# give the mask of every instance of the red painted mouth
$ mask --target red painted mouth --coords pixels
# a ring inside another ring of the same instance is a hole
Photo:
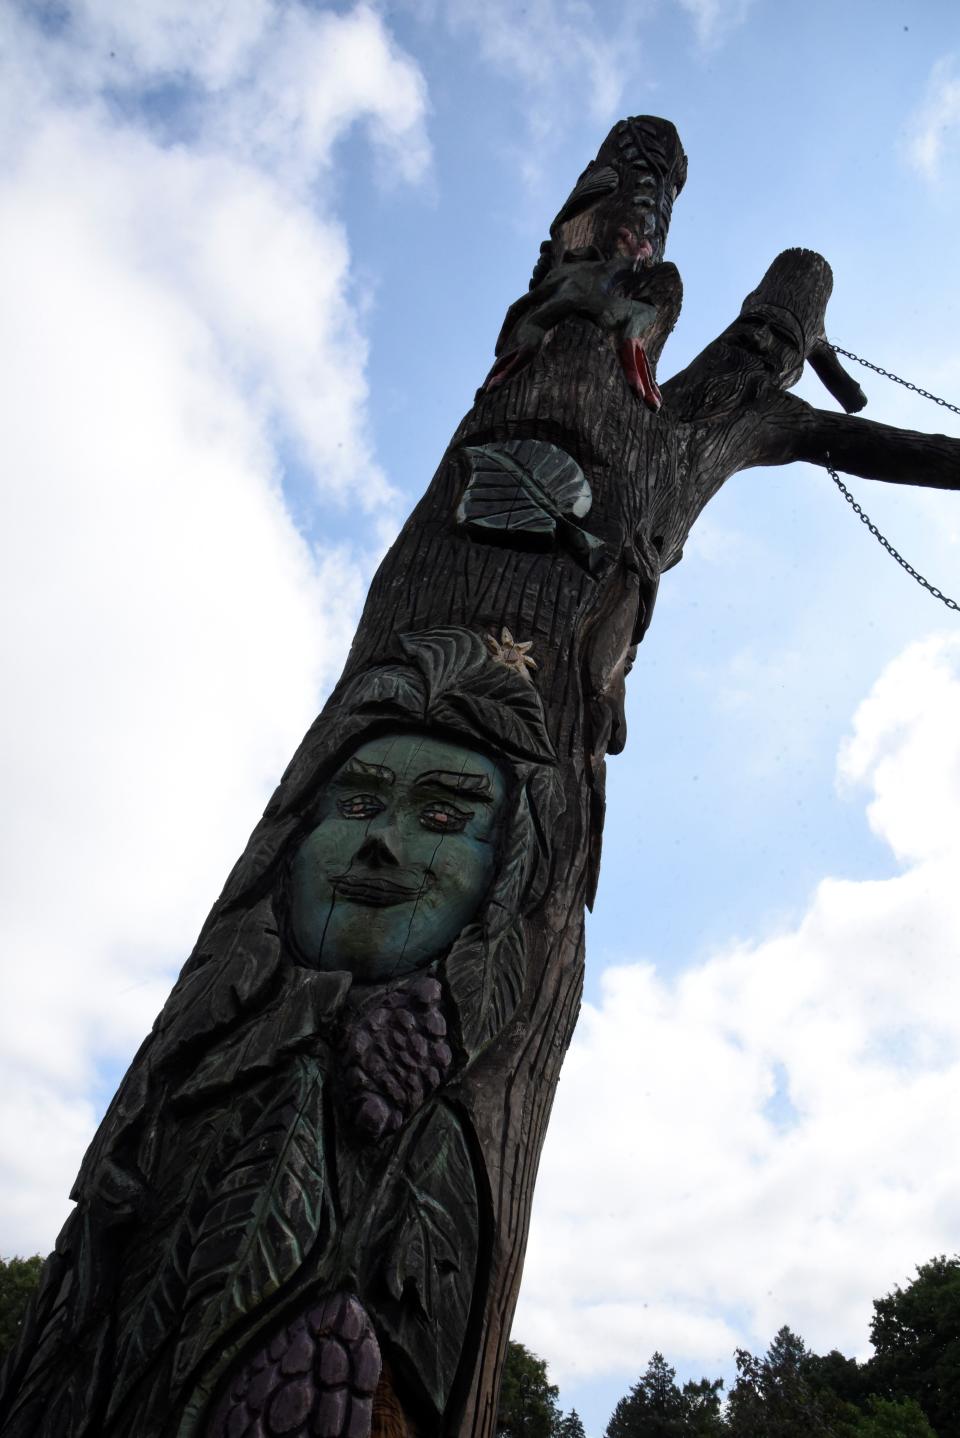
[[[662,403],[662,397],[653,375],[642,341],[629,339],[623,342],[620,348],[620,358],[628,383],[635,394],[653,411],[659,410]]]
[[[617,235],[618,244],[622,245],[624,252],[633,258],[637,264],[652,258],[654,253],[653,244],[647,236],[640,240],[634,231],[624,225],[618,230]]]

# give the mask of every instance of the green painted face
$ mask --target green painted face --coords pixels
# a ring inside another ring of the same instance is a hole
[[[445,950],[474,915],[491,882],[495,868],[497,827],[504,803],[507,782],[499,766],[480,752],[424,735],[393,733],[362,744],[331,778],[319,795],[318,822],[296,851],[290,875],[290,913],[293,937],[303,959],[323,970],[350,970],[358,982],[380,982],[412,971]]]

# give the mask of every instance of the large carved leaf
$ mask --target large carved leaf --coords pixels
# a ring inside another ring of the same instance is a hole
[[[443,1411],[464,1350],[477,1266],[479,1219],[476,1181],[459,1120],[440,1104],[411,1135],[402,1157],[398,1179],[371,1199],[375,1214],[364,1243],[364,1256],[369,1264],[369,1306],[377,1326],[411,1362],[439,1413]]]
[[[227,1041],[211,1049],[189,1073],[172,1096],[177,1100],[194,1100],[233,1090],[244,1080],[275,1068],[282,1056],[304,1046],[317,1036],[322,1020],[336,1012],[350,986],[352,976],[346,972],[317,972],[295,969],[287,972],[279,996],[264,1013],[258,1015]]]
[[[525,977],[525,953],[521,936],[514,925],[495,938],[485,937],[475,926],[467,931],[449,955],[446,966],[447,983],[456,1007],[462,1041],[470,1057],[474,1057],[511,1019],[522,996]]]
[[[322,1129],[322,1075],[318,1061],[303,1057],[295,1059],[286,1091],[265,1106],[253,1122],[245,1125],[246,1138],[225,1161],[209,1207],[197,1232],[188,1272],[184,1317],[173,1366],[174,1380],[181,1384],[209,1350],[221,1343],[240,1318],[254,1310],[296,1272],[319,1233],[325,1208],[325,1170]]]
[[[179,979],[155,1024],[156,1041],[151,1056],[153,1064],[170,1064],[188,1045],[232,1026],[244,1012],[253,1007],[274,982],[280,959],[280,943],[270,898],[266,898],[244,915],[229,914],[214,925],[202,946],[205,961]]]
[[[522,694],[509,704],[498,701],[495,695],[471,692],[447,696],[431,710],[431,717],[438,722],[462,729],[467,726],[479,737],[492,742],[510,756],[549,762],[553,760],[553,750],[545,729],[542,712],[537,702],[530,702]]]
[[[136,1206],[143,1189],[141,1176],[129,1168],[129,1155],[120,1153],[145,1114],[156,1070],[174,1068],[186,1050],[232,1027],[262,998],[274,983],[280,959],[280,942],[269,897],[246,912],[233,912],[214,923],[204,935],[155,1022],[153,1031],[140,1048],[83,1160],[72,1196],[98,1202],[117,1215]]]
[[[480,737],[506,751],[508,755],[552,763],[556,758],[546,727],[541,699],[534,686],[502,665],[493,662],[481,638],[472,631],[457,627],[445,627],[399,636],[404,651],[422,672],[428,685],[427,718],[462,729],[465,723]]]
[[[422,673],[427,685],[426,707],[430,708],[437,698],[449,689],[462,688],[470,675],[476,676],[489,659],[489,654],[479,635],[473,631],[459,626],[446,626],[399,635],[402,650]]]
[[[142,1176],[132,1170],[128,1162],[118,1162],[116,1156],[146,1112],[149,1089],[149,1052],[153,1039],[147,1038],[124,1077],[84,1157],[70,1197],[112,1212],[118,1217],[124,1212],[133,1213],[143,1194]]]
[[[251,836],[246,848],[229,874],[219,903],[222,908],[232,904],[257,886],[277,859],[286,842],[297,827],[299,816],[287,814],[284,818],[279,815],[280,800],[275,795],[268,806],[266,813]]]
[[[171,1215],[171,1223],[158,1234],[144,1234],[122,1279],[116,1337],[116,1353],[108,1418],[112,1418],[154,1361],[162,1346],[174,1337],[180,1322],[190,1260],[195,1244],[194,1229],[209,1206],[211,1186],[219,1176],[218,1154],[239,1140],[238,1115],[226,1107],[212,1118],[200,1118],[176,1131],[177,1151],[172,1169],[164,1174],[156,1196],[157,1211]]]
[[[345,703],[368,709],[372,708],[384,711],[393,710],[401,714],[422,716],[425,704],[425,695],[417,675],[396,667],[377,668],[361,675],[351,686],[345,698]]]
[[[525,949],[518,923],[530,874],[539,856],[540,838],[533,823],[527,793],[522,790],[507,830],[506,847],[500,856],[490,912],[485,929],[474,924],[464,931],[445,963],[448,987],[457,1007],[461,1037],[471,1057],[510,1022],[522,996],[526,973]]]
[[[463,450],[470,464],[471,475],[457,512],[457,521],[474,531],[496,531],[529,537],[553,539],[560,517],[581,517],[589,511],[592,501],[590,487],[580,467],[572,457],[554,445],[539,440],[519,440],[495,445],[469,446]]]

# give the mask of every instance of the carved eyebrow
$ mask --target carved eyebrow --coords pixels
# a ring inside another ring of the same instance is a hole
[[[335,777],[335,781],[340,781],[348,779],[362,779],[368,781],[377,781],[387,784],[394,784],[396,776],[395,772],[385,764],[368,763],[355,757],[347,761]]]
[[[456,771],[432,770],[420,773],[414,781],[415,787],[438,787],[463,797],[470,797],[481,802],[490,802],[492,798],[491,791],[492,787],[489,775]]]

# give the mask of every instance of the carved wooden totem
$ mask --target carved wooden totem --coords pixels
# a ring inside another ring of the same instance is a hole
[[[583,971],[583,914],[596,885],[604,807],[604,756],[624,747],[623,683],[651,615],[660,572],[676,563],[695,517],[728,476],[747,466],[809,459],[870,477],[958,488],[960,444],[817,410],[787,394],[807,359],[849,410],[864,402],[823,342],[831,272],[819,255],[796,249],[779,256],[732,324],[688,369],[657,389],[656,360],[680,309],[680,275],[661,259],[673,202],[685,179],[686,159],[670,123],[642,116],[618,123],[558,214],[526,295],[510,308],[487,380],[374,581],[343,678],[297,752],[88,1150],[74,1190],[75,1202],[4,1375],[0,1412],[3,1438],[337,1438],[492,1434],[499,1372],[517,1293],[537,1165],[560,1067],[577,1016]]]

